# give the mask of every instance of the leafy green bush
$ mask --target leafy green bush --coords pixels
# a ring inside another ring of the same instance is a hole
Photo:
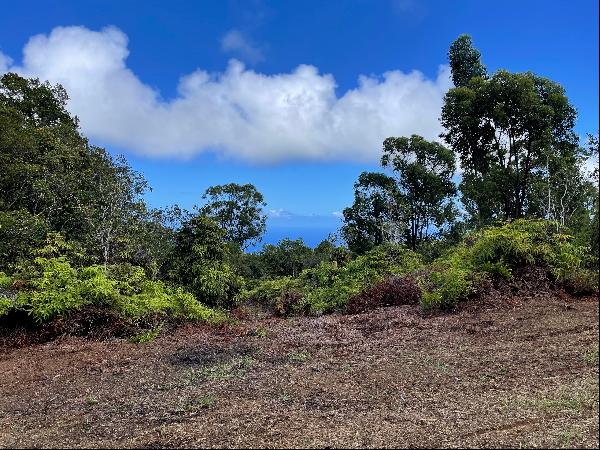
[[[468,296],[476,290],[477,281],[483,278],[511,278],[515,269],[527,266],[546,267],[554,280],[576,292],[598,291],[598,275],[590,269],[594,264],[589,248],[576,245],[570,235],[556,231],[556,224],[541,220],[529,220],[521,219],[500,226],[484,228],[467,236],[462,243],[434,262],[431,269],[421,280],[423,291],[422,305],[426,308],[437,307],[451,307]]]
[[[11,286],[13,282],[12,278],[7,275],[3,272],[0,271],[0,288],[7,288]]]
[[[323,262],[313,268],[304,270],[298,278],[288,277],[283,277],[272,280],[262,280],[252,289],[242,292],[240,299],[254,299],[285,315],[294,312],[308,311],[314,314],[325,313],[345,308],[350,298],[360,293],[367,287],[378,282],[391,275],[402,275],[410,273],[423,266],[419,255],[402,246],[392,245],[383,245],[375,248],[340,267],[331,262]]]
[[[241,291],[237,298],[238,302],[250,300],[255,301],[261,304],[278,315],[287,315],[299,312],[299,308],[305,295],[302,280],[289,276],[279,277],[281,278],[259,280],[252,285]],[[291,305],[290,302],[292,298],[296,299]]]
[[[106,307],[115,311],[121,316],[135,322],[157,316],[165,316],[212,322],[222,322],[226,318],[224,314],[199,303],[193,296],[179,288],[172,288],[159,281],[148,280],[142,268],[130,265],[104,266],[97,265],[80,268],[72,267],[65,257],[49,258],[38,257],[23,275],[27,276],[25,283],[11,308],[3,304],[1,309],[5,314],[12,308],[24,310],[37,322],[43,322],[89,305]]]
[[[5,297],[0,297],[0,317],[4,315],[8,314],[8,312],[12,310],[14,306],[14,302],[10,299]]]
[[[171,279],[175,282],[187,288],[202,302],[212,306],[227,307],[231,305],[243,284],[242,278],[235,273],[228,262],[232,246],[224,240],[224,230],[210,218],[201,215],[196,216],[185,222],[175,236],[176,244]]]
[[[374,248],[340,268],[324,263],[315,268],[303,272],[301,276],[309,289],[305,300],[307,309],[312,313],[325,313],[344,308],[348,303],[350,298],[360,293],[366,288],[381,281],[388,276],[410,274],[422,267],[421,256],[403,246],[388,244]]]

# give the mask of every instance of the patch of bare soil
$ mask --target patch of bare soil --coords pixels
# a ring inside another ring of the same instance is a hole
[[[578,298],[543,290],[518,295],[490,288],[490,296],[478,302],[471,302],[453,314],[423,316],[416,306],[389,307],[355,315],[334,315],[312,318],[247,318],[223,329],[189,324],[146,344],[132,344],[123,339],[93,340],[70,335],[48,343],[13,349],[4,348],[0,354],[0,447],[532,447],[598,447],[598,298]]]

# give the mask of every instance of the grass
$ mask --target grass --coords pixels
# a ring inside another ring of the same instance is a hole
[[[92,406],[98,404],[99,400],[93,395],[87,395],[84,400],[87,405]]]
[[[256,359],[247,355],[245,356],[236,356],[226,361],[198,369],[190,368],[188,374],[188,379],[192,382],[198,379],[219,380],[225,380],[233,378],[243,378],[249,370],[255,365]]]
[[[304,362],[309,359],[311,355],[310,352],[306,351],[302,350],[304,351],[298,351],[289,353],[288,358],[291,362]]]
[[[592,366],[596,365],[596,367],[599,363],[599,349],[598,345],[597,345],[586,352],[585,352],[583,357],[585,362],[589,365]]]
[[[573,413],[579,413],[583,411],[597,409],[599,400],[599,394],[598,381],[596,380],[583,385],[585,386],[575,386],[564,385],[555,391],[554,395],[530,400],[525,402],[528,406],[545,413],[556,413],[560,412]]]
[[[163,323],[154,328],[145,332],[132,336],[128,340],[129,342],[135,344],[141,344],[151,342],[155,340],[163,329]]]
[[[559,436],[558,441],[559,447],[564,448],[572,448],[579,443],[585,439],[585,437],[582,431],[575,429],[570,430],[566,430]]]

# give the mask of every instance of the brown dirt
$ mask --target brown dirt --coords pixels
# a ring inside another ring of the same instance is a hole
[[[186,325],[147,344],[131,344],[122,339],[95,341],[73,336],[27,347],[0,350],[0,447],[495,447],[598,447],[598,297],[576,299],[563,294],[544,292],[539,294],[508,296],[467,304],[456,313],[423,316],[415,305],[384,308],[357,315],[333,315],[314,318],[249,318],[221,330],[199,325]]]

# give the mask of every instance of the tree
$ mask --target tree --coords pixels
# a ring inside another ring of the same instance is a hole
[[[594,193],[593,198],[593,209],[591,225],[590,242],[591,249],[593,254],[596,258],[596,267],[600,259],[600,222],[599,218],[600,214],[599,195],[599,171],[598,167],[599,149],[599,143],[598,134],[594,135],[588,133],[586,147],[586,155],[589,160],[595,163],[592,175],[592,189]]]
[[[145,219],[143,215],[147,210],[141,197],[148,188],[147,182],[142,175],[131,169],[124,158],[120,157],[115,160],[100,148],[96,156],[104,162],[96,165],[97,169],[93,176],[93,181],[96,187],[98,196],[95,206],[91,215],[93,224],[95,241],[99,247],[104,265],[112,261],[114,255],[127,259],[132,228]],[[121,255],[116,254],[121,246]]]
[[[89,177],[93,172],[93,166],[86,140],[78,132],[76,118],[71,117],[66,110],[67,94],[59,85],[53,87],[36,79],[28,80],[10,72],[0,77],[0,168],[0,209],[7,211],[14,210],[26,210],[32,214],[42,216],[54,230],[66,233],[75,238],[85,234],[87,221],[85,210],[95,197],[90,188]]]
[[[263,213],[262,209],[266,204],[261,193],[251,184],[242,185],[231,183],[224,185],[213,186],[207,189],[202,198],[208,201],[200,210],[201,214],[211,217],[225,230],[225,239],[243,248],[247,247],[259,241],[266,228],[266,217]]]
[[[49,227],[42,217],[32,215],[27,210],[16,210],[12,211],[0,211],[0,271],[5,270],[14,270],[18,263],[31,258],[34,249],[41,247],[49,231]]]
[[[196,215],[184,223],[181,228],[176,234],[173,258],[173,266],[171,270],[171,279],[189,288],[199,301],[218,306],[228,306],[241,286],[240,278],[235,274],[228,263],[229,245],[224,239],[225,231],[211,218],[201,215]]]
[[[396,175],[396,187],[399,194],[399,200],[403,206],[404,222],[409,225],[405,232],[406,238],[413,251],[421,241],[427,240],[432,233],[450,225],[455,217],[455,209],[452,201],[456,191],[452,178],[455,170],[455,160],[453,152],[437,142],[430,142],[417,135],[413,135],[409,138],[405,137],[391,137],[386,139],[383,144],[384,151],[381,161],[383,167],[392,169]]]
[[[446,132],[442,135],[449,146],[459,155],[463,175],[460,187],[463,202],[475,225],[482,225],[499,219],[508,220],[523,217],[529,214],[531,187],[537,173],[543,170],[549,153],[566,155],[577,148],[577,139],[573,131],[576,115],[575,110],[569,102],[562,87],[552,81],[529,72],[516,74],[501,70],[487,78],[476,75],[467,80],[470,75],[460,64],[452,67],[457,86],[449,91],[445,97],[441,120]],[[463,48],[458,41],[453,44],[453,48]]]
[[[259,255],[262,261],[262,265],[264,269],[264,274],[268,276],[298,276],[302,270],[310,266],[313,254],[313,250],[304,243],[302,239],[293,240],[286,237],[275,245],[269,244],[265,245]]]
[[[342,235],[351,251],[361,254],[378,245],[388,242],[396,242],[399,238],[399,233],[404,229],[404,225],[400,223],[402,216],[402,206],[399,202],[399,193],[394,179],[382,173],[363,172],[354,186],[355,190],[355,198],[352,206],[343,210],[344,222],[342,229]]]
[[[90,145],[85,137],[79,133],[77,118],[70,115],[66,108],[68,97],[61,85],[52,86],[35,79],[26,79],[11,73],[0,77],[0,182],[0,211],[26,213],[47,224],[47,230],[61,233],[67,241],[83,244],[90,259],[108,263],[127,261],[142,263],[150,272],[157,273],[159,262],[156,253],[168,243],[166,230],[157,224],[155,213],[145,205],[142,196],[148,187],[142,175],[132,170],[123,157],[115,159],[104,149]],[[142,237],[152,230],[156,231],[152,237],[152,246],[142,249]],[[154,257],[149,256],[155,250]]]
[[[457,87],[462,87],[467,86],[470,80],[475,77],[480,77],[485,78],[487,75],[487,71],[480,61],[481,56],[479,51],[473,47],[472,40],[470,35],[462,34],[454,41],[449,50],[448,55],[451,68],[453,84]]]

